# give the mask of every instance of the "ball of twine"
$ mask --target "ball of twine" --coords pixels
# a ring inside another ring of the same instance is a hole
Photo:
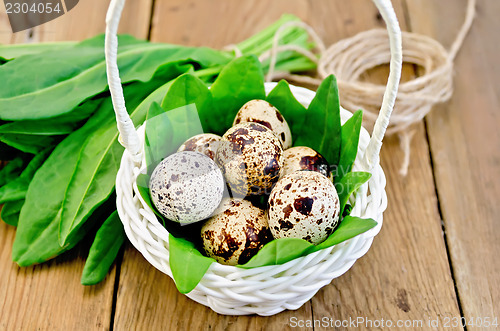
[[[318,72],[320,76],[325,77],[332,73],[336,75],[343,106],[350,110],[363,109],[365,118],[369,122],[375,123],[386,86],[361,80],[362,74],[377,66],[387,64],[390,58],[387,32],[381,28],[360,33],[351,38],[343,40],[337,43],[326,52],[318,63]],[[400,83],[398,95],[390,123],[387,129],[387,135],[407,130],[410,125],[422,119],[430,110],[434,104],[448,100],[451,96],[453,90],[452,79],[453,62],[448,57],[445,49],[438,42],[431,38],[413,33],[403,32],[403,62],[420,66],[424,72],[421,76],[406,82]]]
[[[270,67],[266,79],[269,81],[280,78],[290,79],[302,83],[317,85],[330,74],[334,74],[337,79],[342,106],[350,111],[363,110],[365,125],[372,126],[377,118],[386,86],[362,80],[362,74],[377,66],[389,64],[390,59],[389,38],[385,29],[375,29],[359,33],[353,37],[341,40],[327,48],[314,30],[304,22],[290,22],[279,28],[274,37],[273,46],[270,51],[261,55],[260,61],[270,58]],[[465,38],[474,18],[476,0],[468,0],[465,20],[450,50],[446,51],[440,43],[431,38],[417,33],[403,32],[402,36],[403,46],[403,61],[417,66],[419,76],[411,80],[400,83],[396,102],[386,134],[398,134],[404,154],[403,162],[400,172],[404,177],[407,173],[410,160],[410,144],[414,131],[410,127],[424,118],[431,110],[434,105],[449,100],[453,92],[453,61]],[[275,71],[276,57],[279,52],[291,50],[299,52],[317,63],[318,78]],[[294,45],[279,45],[280,33],[290,25],[300,26],[307,30],[316,44],[317,54]]]

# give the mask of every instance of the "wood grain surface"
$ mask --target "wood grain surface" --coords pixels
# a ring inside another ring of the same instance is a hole
[[[387,176],[388,209],[384,215],[384,230],[376,237],[372,248],[348,273],[332,282],[332,286],[326,287],[312,300],[314,319],[320,319],[326,316],[342,320],[360,317],[370,321],[383,319],[394,321],[415,321],[417,327],[420,320],[425,325],[431,319],[460,316],[443,238],[440,230],[441,225],[424,125],[420,123],[413,128],[416,132],[412,141],[412,163],[407,177],[403,178],[397,175],[404,157],[396,137],[391,137],[385,140],[381,156],[382,166]],[[345,11],[342,16],[347,20],[361,17],[363,24],[358,23],[359,31],[348,31],[338,28],[329,30],[338,33],[334,40],[338,40],[364,30],[382,26],[375,7],[364,1],[355,1],[342,4]],[[369,73],[366,80],[382,83],[387,79],[387,68],[380,68]],[[404,4],[400,1],[393,1],[402,29],[407,31],[407,26],[404,13]],[[416,75],[412,66],[405,66],[403,73],[403,81],[412,78]],[[445,329],[440,322],[440,329]],[[327,328],[314,328],[318,330]]]
[[[0,221],[0,243],[1,247],[0,256],[0,308],[1,312],[0,325],[0,330],[100,330],[108,328],[111,317],[113,293],[114,269],[110,272],[105,281],[98,285],[90,287],[85,287],[80,284],[80,280],[88,248],[81,245],[77,248],[47,263],[26,268],[21,268],[11,261],[11,251],[16,229]]]
[[[438,329],[463,329],[445,327],[446,319],[465,317],[500,317],[500,263],[497,256],[500,251],[499,205],[496,201],[500,195],[500,114],[500,88],[495,78],[500,76],[498,22],[500,2],[493,0],[478,0],[478,14],[470,34],[457,57],[454,76],[455,92],[450,102],[436,106],[432,113],[414,127],[416,132],[412,141],[412,159],[408,176],[404,178],[397,174],[403,158],[397,137],[385,138],[381,161],[387,177],[388,208],[384,215],[384,224],[370,251],[345,274],[320,290],[312,300],[296,311],[287,311],[271,317],[247,316],[222,316],[180,294],[170,278],[153,268],[131,245],[127,245],[122,258],[103,283],[88,288],[79,284],[88,247],[86,243],[50,262],[30,268],[19,268],[11,260],[10,254],[15,231],[13,227],[0,222],[0,330],[220,330],[355,329],[348,326],[335,327],[334,322],[360,318],[367,320],[359,329],[376,329],[368,323],[384,320],[413,322],[402,329],[430,329],[428,321],[439,320]],[[241,1],[221,0],[128,0],[119,31],[154,41],[219,48],[246,39],[277,19],[285,12],[295,14],[312,26],[327,44],[374,27],[384,27],[371,0],[276,0],[272,1],[252,0]],[[108,1],[82,0],[72,11],[60,18],[29,31],[11,34],[4,9],[0,8],[0,43],[13,43],[83,39],[104,31],[104,18]],[[430,35],[449,47],[463,19],[466,0],[393,0],[402,29]],[[387,68],[377,68],[364,75],[365,80],[383,82],[387,76]],[[419,74],[412,65],[405,65],[402,79],[409,79]],[[309,327],[295,327],[294,321],[314,324]],[[466,330],[482,329],[469,325]]]
[[[5,44],[14,43],[49,42],[53,41],[82,40],[105,32],[105,15],[110,1],[83,0],[78,2],[78,6],[64,15],[54,20],[28,30],[12,34],[4,7],[0,12],[0,42]],[[152,0],[130,0],[124,9],[119,29],[119,33],[124,33],[131,34],[140,38],[146,38],[148,33],[151,14],[151,6]]]
[[[89,246],[81,245],[50,262],[29,268],[20,268],[11,260],[11,251],[15,234],[15,228],[0,221],[0,285],[0,307],[1,311],[0,330],[98,330],[109,329],[112,315],[115,274],[115,267],[111,271],[105,281],[96,286],[86,287],[79,284]],[[105,17],[108,1],[83,1],[66,15],[31,30],[13,34],[6,32],[10,30],[4,9],[0,10],[0,43],[42,42],[73,40],[80,40],[105,32]],[[124,20],[120,27],[121,33],[130,33],[143,38],[149,29],[149,20],[151,9],[151,1],[131,1],[124,10]],[[131,17],[144,21],[142,28],[132,23]]]
[[[456,60],[454,81],[455,93],[449,103],[438,106],[426,119],[438,192],[452,265],[464,316],[469,319],[500,315],[500,265],[497,261],[500,250],[500,205],[498,201],[500,189],[500,138],[499,87],[500,67],[497,57],[500,53],[500,44],[494,41],[498,33],[498,21],[489,13],[500,12],[500,1],[478,0],[476,20]],[[408,1],[412,29],[439,39],[449,48],[465,15],[465,1],[445,1]],[[437,24],[440,17],[446,17],[447,25]],[[469,329],[483,329],[471,326]]]

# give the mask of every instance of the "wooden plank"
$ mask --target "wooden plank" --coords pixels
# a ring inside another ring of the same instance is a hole
[[[19,268],[11,259],[11,250],[15,234],[15,228],[0,222],[0,283],[4,285],[0,289],[0,307],[2,314],[0,321],[0,330],[108,330],[111,323],[114,287],[116,271],[114,266],[102,284],[87,287],[79,284],[89,245],[81,245],[50,262],[27,268]],[[87,0],[81,2],[69,13],[53,21],[33,29],[32,38],[26,40],[27,32],[21,32],[14,34],[5,32],[6,23],[5,12],[0,12],[0,42],[15,43],[30,41],[80,40],[104,32],[104,22],[108,1]],[[144,38],[148,35],[151,0],[140,1],[130,1],[130,5],[126,7],[120,30]]]
[[[115,329],[185,327],[196,329],[292,328],[291,316],[305,322],[314,318],[330,317],[340,320],[355,316],[377,319],[432,319],[445,316],[458,316],[458,310],[441,229],[424,127],[420,122],[413,143],[413,161],[409,176],[404,179],[399,177],[398,172],[402,159],[398,141],[394,138],[386,140],[382,160],[388,179],[389,208],[385,215],[385,223],[381,234],[375,240],[373,249],[346,274],[319,292],[312,301],[313,316],[308,303],[297,311],[287,312],[263,319],[255,316],[247,317],[231,317],[216,315],[207,308],[190,301],[176,291],[174,284],[169,278],[156,271],[135,251],[127,250],[123,261],[116,307]],[[193,2],[157,0],[155,4],[155,16],[153,20],[152,40],[199,46],[223,47],[228,44],[243,40],[261,29],[285,12],[294,13],[314,26],[328,44],[342,38],[375,26],[384,26],[369,0],[346,1],[278,1],[268,2],[252,1],[238,2],[215,0]],[[403,16],[401,2],[396,2],[400,20]]]
[[[114,330],[264,330],[273,330],[286,328],[287,323],[292,316],[298,316],[303,318],[311,316],[310,305],[306,305],[297,311],[287,311],[273,317],[245,316],[227,316],[219,315],[208,308],[191,300],[178,292],[173,281],[166,275],[151,266],[135,248],[130,247],[125,252],[121,268],[117,298]]]
[[[370,329],[383,319],[396,326],[397,320],[413,324],[407,329],[416,329],[421,325],[425,328],[430,320],[440,319],[439,327],[443,329],[442,318],[459,316],[459,312],[443,239],[427,145],[423,124],[419,123],[415,128],[416,132],[412,142],[412,161],[407,178],[400,177],[398,172],[403,158],[398,139],[394,137],[385,138],[382,150],[381,162],[387,178],[388,208],[384,215],[384,224],[381,232],[375,239],[372,249],[348,272],[320,291],[312,300],[314,318],[320,320],[326,317],[338,322],[361,318],[366,321],[356,325],[363,329]],[[346,25],[329,28],[329,35],[337,40],[367,29],[383,26],[375,7],[368,1],[343,2],[339,9],[343,22],[356,21],[356,26]],[[368,72],[366,79],[379,82],[386,82],[387,70],[380,69]],[[405,28],[404,9],[400,1],[393,1],[401,26]],[[405,66],[403,72],[403,80],[414,77],[414,72],[410,66]],[[318,5],[317,15],[326,10]]]
[[[12,32],[4,6],[0,6],[0,43],[3,44],[7,44],[11,43]]]
[[[500,195],[500,135],[498,129],[500,125],[499,102],[500,88],[496,82],[500,74],[498,62],[500,47],[498,40],[498,21],[497,14],[500,10],[500,2],[496,1],[478,0],[476,19],[466,40],[455,61],[454,80],[455,91],[450,101],[442,105],[438,105],[427,118],[427,124],[438,193],[454,274],[464,316],[468,319],[475,318],[496,317],[500,319],[500,263],[497,256],[500,251],[500,231],[498,225],[500,210],[498,199]],[[434,37],[448,48],[464,19],[466,0],[426,1],[407,0],[413,30]],[[483,329],[477,323],[467,329]]]
[[[443,329],[443,318],[458,317],[459,313],[441,231],[441,225],[432,183],[432,176],[428,153],[428,147],[425,143],[425,132],[422,122],[417,126],[412,145],[412,161],[407,178],[398,178],[398,171],[403,157],[397,137],[385,138],[382,156],[382,166],[387,177],[388,208],[384,215],[384,224],[381,232],[375,239],[371,250],[346,274],[332,282],[332,286],[326,287],[313,298],[313,311],[316,318],[327,316],[340,320],[360,317],[373,322],[382,320],[400,321],[413,321],[423,323],[424,329],[429,320],[439,319],[439,329]],[[370,329],[369,324],[360,324],[361,329]],[[416,323],[413,328],[418,330]]]
[[[149,265],[139,253],[133,249],[125,250],[121,268],[114,326],[115,330],[140,329],[191,329],[196,330],[225,329],[234,330],[289,329],[288,320],[294,316],[300,319],[311,318],[311,308],[309,302],[296,311],[287,311],[275,316],[265,318],[256,316],[226,316],[218,315],[208,308],[192,301],[178,292],[172,280]],[[298,13],[307,8],[306,1],[275,1],[271,2],[253,1],[201,1],[187,2],[179,0],[173,1],[156,0],[155,5],[152,34],[152,40],[186,45],[219,47],[245,39],[273,22],[286,12]],[[229,24],[238,24],[238,29],[228,29]]]
[[[101,330],[109,328],[111,315],[112,297],[115,274],[114,269],[102,283],[95,286],[84,287],[79,283],[88,248],[75,249],[49,262],[40,265],[24,268],[18,267],[11,259],[11,249],[15,234],[15,228],[0,221],[0,240],[1,244],[0,257],[0,284],[0,307],[2,314],[0,321],[0,330]]]
[[[207,46],[215,48],[221,48],[227,45],[241,41],[260,31],[279,18],[285,12],[297,15],[304,14],[308,11],[308,2],[301,0],[285,0],[263,1],[254,0],[246,1],[209,0],[200,1],[165,0],[156,0],[151,36],[154,41],[196,46]]]
[[[2,8],[0,12],[0,43],[8,43],[43,42],[73,40],[80,40],[92,37],[105,31],[105,15],[110,1],[104,1],[86,0],[79,2],[77,6],[59,18],[36,27],[30,30],[12,33],[5,10]],[[126,33],[131,34],[139,38],[146,38],[148,33],[151,13],[151,0],[137,0],[133,1],[128,1],[123,13],[119,29],[119,33]]]

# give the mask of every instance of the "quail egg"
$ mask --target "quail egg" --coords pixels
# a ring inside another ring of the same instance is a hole
[[[283,155],[284,159],[284,168],[283,175],[287,175],[295,171],[302,170],[316,171],[322,174],[327,177],[330,177],[329,165],[326,159],[320,154],[313,149],[309,147],[301,146],[297,146],[288,149],[284,151]]]
[[[207,255],[213,258],[220,263],[228,265],[244,264],[262,248],[262,246],[273,239],[268,224],[266,212],[260,208],[256,207],[246,200],[224,199],[216,214],[212,217],[202,226],[201,233],[204,249]]]
[[[251,100],[241,107],[234,120],[233,125],[245,122],[253,122],[261,124],[272,130],[282,143],[284,150],[292,146],[292,138],[290,129],[285,119],[279,111],[279,110],[266,101],[262,100]]]
[[[272,191],[268,201],[269,209],[268,213],[270,230],[275,238],[283,238],[287,237],[296,238],[301,238],[316,245],[325,240],[331,233],[338,223],[340,206],[338,196],[335,188],[332,182],[318,172],[308,171],[297,171],[283,177],[275,186]]]
[[[215,134],[208,133],[199,134],[194,136],[187,140],[179,147],[178,152],[183,151],[194,151],[199,152],[206,155],[212,159],[214,159],[217,148],[221,137]]]
[[[282,154],[283,150],[281,144],[276,136],[266,127],[260,124],[251,122],[237,124],[230,129],[223,135],[216,154],[216,161],[221,167],[233,197],[244,197],[250,195],[256,195],[269,194],[273,186],[281,176],[282,172],[283,160]]]
[[[196,222],[210,217],[222,200],[225,185],[222,173],[219,168],[212,159],[205,155],[197,152],[189,151],[184,151],[170,155],[159,163],[154,170],[151,176],[149,183],[150,195],[155,206],[160,213],[165,217],[171,220],[186,224]]]

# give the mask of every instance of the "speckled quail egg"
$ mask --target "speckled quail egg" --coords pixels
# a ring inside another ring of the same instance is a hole
[[[268,215],[269,219],[269,225],[272,233],[275,238],[301,238],[316,245],[325,240],[331,233],[338,223],[340,206],[338,196],[335,188],[332,182],[318,172],[308,171],[297,171],[283,177],[272,190],[268,203],[269,207]]]
[[[154,170],[151,176],[149,183],[150,195],[155,206],[160,213],[170,220],[186,224],[196,222],[207,218],[211,216],[222,200],[225,185],[222,173],[214,161],[207,156],[198,152],[188,151],[184,151],[170,155],[159,163]]]
[[[309,147],[303,146],[297,146],[288,149],[284,151],[283,155],[284,159],[284,170],[283,175],[287,175],[295,171],[302,170],[316,171],[322,174],[327,177],[330,177],[329,165],[326,159],[320,154],[313,149]]]
[[[201,233],[204,249],[207,255],[213,258],[220,263],[228,265],[244,264],[250,260],[265,244],[273,239],[268,224],[266,212],[246,200],[224,199],[214,216],[212,217],[202,226]]]
[[[214,159],[217,148],[220,141],[221,137],[215,134],[208,133],[199,134],[194,136],[187,140],[179,147],[178,152],[183,151],[194,151],[199,152],[206,155],[212,159]]]
[[[283,150],[281,144],[276,136],[266,127],[260,124],[251,122],[237,124],[230,129],[223,135],[216,154],[216,161],[221,167],[233,197],[244,197],[250,195],[256,195],[269,194],[273,185],[278,181],[282,173],[283,160],[282,156]]]
[[[279,110],[266,101],[262,100],[251,100],[241,107],[234,120],[233,125],[245,122],[253,122],[261,124],[273,131],[282,143],[284,150],[292,146],[292,137],[290,129],[285,119],[279,111]]]

